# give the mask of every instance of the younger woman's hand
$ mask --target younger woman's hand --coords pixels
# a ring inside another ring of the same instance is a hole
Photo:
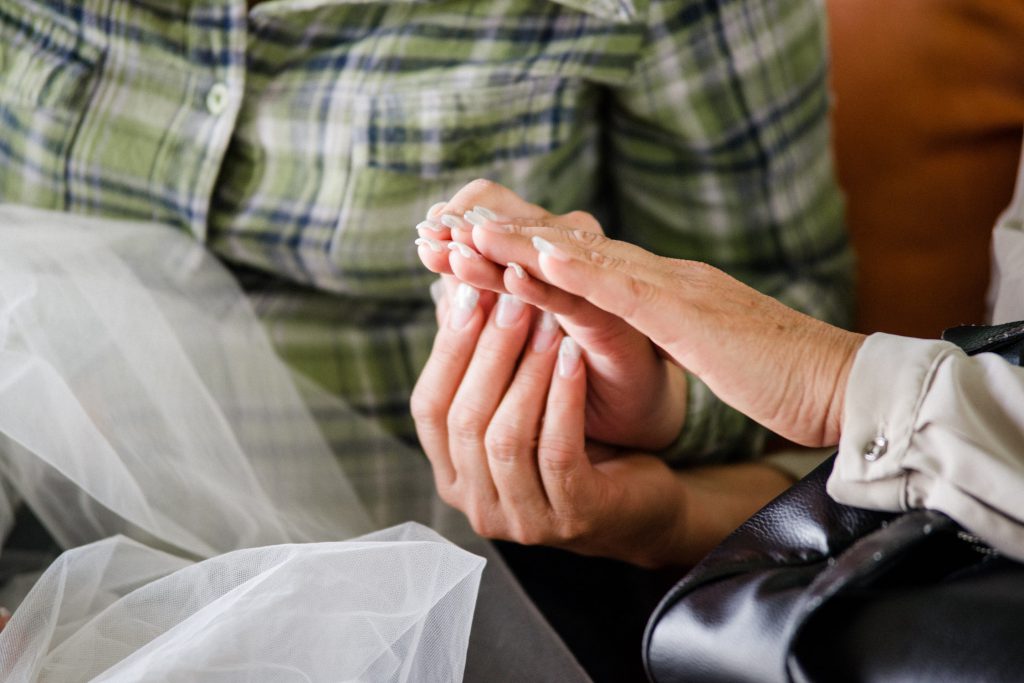
[[[412,409],[420,441],[432,465],[437,488],[443,500],[465,513],[475,530],[484,536],[532,544],[545,544],[652,566],[674,562],[673,554],[688,548],[685,532],[685,489],[680,478],[653,456],[614,453],[613,449],[585,440],[584,431],[587,374],[577,344],[558,329],[543,325],[525,304],[506,293],[489,311],[480,305],[476,290],[462,283],[439,306],[440,327],[430,358],[413,392]]]

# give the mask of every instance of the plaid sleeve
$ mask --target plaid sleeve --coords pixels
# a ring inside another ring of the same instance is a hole
[[[628,84],[615,90],[611,114],[610,155],[618,212],[609,232],[663,255],[709,262],[752,286],[804,312],[839,325],[848,324],[852,308],[852,258],[843,224],[842,203],[832,168],[829,144],[827,66],[823,11],[819,3],[804,0],[652,1],[648,11],[648,42]],[[686,425],[677,443],[666,452],[668,459],[692,462],[737,459],[759,450],[764,436],[758,427],[716,398],[701,381],[691,377]]]

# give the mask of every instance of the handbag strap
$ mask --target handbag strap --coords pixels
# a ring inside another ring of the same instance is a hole
[[[1022,356],[1024,356],[1024,321],[1019,321],[999,325],[989,326],[968,325],[949,328],[943,332],[942,339],[953,343],[959,346],[969,355],[986,352],[996,353],[1004,357],[1007,361],[1016,365],[1023,365]]]

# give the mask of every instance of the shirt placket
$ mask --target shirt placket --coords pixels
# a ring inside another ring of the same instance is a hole
[[[85,0],[81,20],[92,42],[100,46],[103,54],[85,113],[68,157],[67,209],[73,212],[98,214],[119,218],[148,219],[186,229],[198,239],[205,241],[211,196],[232,135],[245,86],[246,10],[245,0],[226,0],[138,7],[132,0]]]

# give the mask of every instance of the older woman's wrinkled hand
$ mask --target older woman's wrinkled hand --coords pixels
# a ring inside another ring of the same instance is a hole
[[[488,220],[472,229],[473,246],[483,257],[495,263],[517,262],[539,287],[551,289],[537,298],[574,296],[620,318],[644,334],[681,365],[702,379],[723,400],[780,435],[802,444],[814,446],[835,444],[839,436],[847,376],[864,336],[836,328],[791,309],[707,264],[661,257],[633,245],[610,239],[596,232],[527,218]]]

